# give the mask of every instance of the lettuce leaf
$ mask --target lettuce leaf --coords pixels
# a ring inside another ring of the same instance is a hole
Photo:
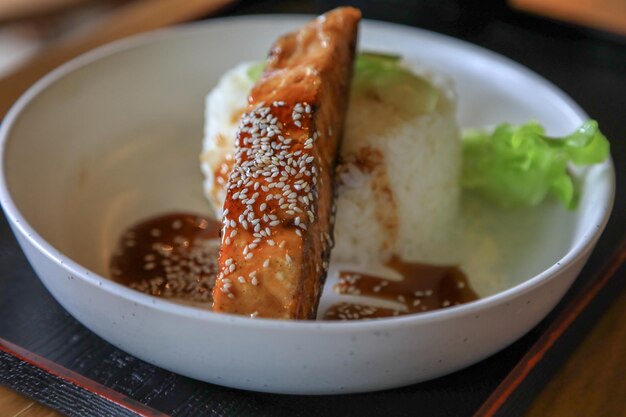
[[[355,61],[352,83],[352,89],[357,92],[374,96],[387,103],[394,105],[398,111],[410,115],[432,112],[439,100],[439,91],[426,80],[402,65],[401,56],[370,52],[362,52],[357,54]],[[266,65],[266,61],[261,61],[249,67],[247,74],[250,79],[255,82],[259,80]]]
[[[605,136],[601,133],[595,120],[589,120],[571,134],[560,138],[552,138],[545,135],[544,128],[534,121],[518,126],[507,124],[498,125],[491,133],[481,130],[468,130],[463,132],[463,166],[461,182],[463,188],[476,191],[502,207],[514,207],[535,206],[549,196],[555,197],[569,209],[574,210],[577,206],[580,195],[580,189],[573,175],[568,169],[568,164],[587,165],[599,163],[607,159],[609,155],[609,143]]]
[[[357,92],[373,95],[385,102],[395,105],[398,111],[410,115],[426,113],[433,111],[439,99],[439,91],[429,81],[415,73],[401,64],[401,57],[397,55],[390,55],[367,52],[358,53],[355,62],[352,83],[352,89]]]
[[[252,82],[256,82],[260,79],[267,64],[268,63],[264,60],[255,63],[248,68],[247,71],[247,75]]]

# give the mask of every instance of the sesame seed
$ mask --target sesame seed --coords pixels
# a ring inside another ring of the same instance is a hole
[[[301,148],[292,149],[302,143],[284,135],[277,115],[272,112],[273,104],[269,107],[259,103],[254,109],[242,116],[240,129],[237,138],[237,145],[227,187],[228,192],[232,194],[232,199],[240,200],[245,212],[239,218],[239,223],[247,231],[249,223],[253,225],[253,237],[268,240],[272,233],[271,227],[277,226],[282,222],[275,214],[267,215],[263,212],[268,210],[273,200],[278,202],[276,207],[283,211],[284,215],[293,216],[297,213],[306,213],[306,217],[298,216],[297,225],[315,221],[308,207],[312,200],[311,189],[317,182],[316,166],[307,168],[307,164],[315,160],[309,151]],[[312,111],[311,105],[306,103],[296,103],[292,110],[292,117],[295,124],[300,124],[305,112]],[[311,148],[319,133],[315,131],[311,136],[305,139],[304,146]],[[260,189],[267,194],[263,198],[256,191]],[[235,228],[236,224],[229,220],[226,225]],[[269,193],[273,187],[279,194]],[[253,218],[257,212],[261,219]]]

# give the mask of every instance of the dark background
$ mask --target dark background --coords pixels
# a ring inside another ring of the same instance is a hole
[[[44,289],[21,253],[4,219],[0,218],[0,337],[26,348],[154,408],[176,416],[208,415],[327,416],[408,415],[445,416],[468,416],[473,414],[559,312],[590,282],[616,249],[626,230],[626,197],[624,170],[626,163],[626,116],[626,41],[618,36],[521,14],[496,1],[374,1],[351,2],[363,11],[365,18],[389,21],[431,30],[469,41],[511,58],[539,73],[567,93],[598,122],[611,143],[616,169],[618,192],[611,220],[588,264],[566,298],[549,317],[522,339],[498,354],[470,368],[436,380],[396,390],[367,394],[325,397],[286,396],[251,393],[202,383],[156,368],[121,351],[100,339],[69,316]],[[533,396],[625,284],[623,277],[614,279],[562,339],[506,406],[506,416],[521,414]],[[274,13],[299,13],[318,14],[343,3],[330,1],[242,1],[223,11],[222,15]],[[63,410],[71,410],[71,406],[58,401],[59,391],[43,388],[29,393]],[[0,381],[16,388],[15,369],[0,361]]]

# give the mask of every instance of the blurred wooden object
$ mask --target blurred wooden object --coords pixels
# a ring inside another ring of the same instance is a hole
[[[37,403],[31,399],[15,392],[5,387],[0,386],[0,410],[3,416],[12,417],[59,417],[63,415],[43,405]]]
[[[46,13],[73,6],[78,4],[87,2],[92,0],[0,0],[0,22],[9,20],[25,18],[24,17]]]
[[[0,80],[0,120],[11,106],[23,92],[44,75],[62,64],[83,53],[112,41],[143,32],[171,25],[205,16],[216,11],[233,1],[231,0],[137,0],[110,13],[89,29],[81,32],[65,40],[51,45],[35,56],[15,69]]]
[[[622,35],[626,35],[626,1],[622,0],[509,0],[512,6],[519,9],[557,19],[594,28],[617,33]]]
[[[595,325],[591,331],[541,392],[524,417],[565,416],[626,416],[626,384],[623,379],[626,368],[626,314],[626,291],[624,291]]]

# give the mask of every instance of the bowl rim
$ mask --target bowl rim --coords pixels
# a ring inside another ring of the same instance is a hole
[[[40,79],[23,94],[11,108],[0,125],[0,200],[8,220],[16,231],[34,247],[53,262],[61,264],[68,272],[86,283],[139,305],[160,310],[164,313],[217,324],[246,328],[333,333],[351,331],[364,331],[410,327],[421,323],[442,321],[468,315],[474,315],[527,293],[572,265],[592,249],[608,222],[615,198],[615,174],[613,162],[610,156],[606,162],[608,190],[600,216],[600,223],[587,226],[582,235],[562,257],[545,270],[505,290],[468,303],[438,310],[376,320],[337,321],[311,320],[292,321],[261,318],[252,320],[248,317],[218,313],[161,299],[131,289],[85,268],[62,253],[44,239],[26,220],[11,197],[5,173],[5,160],[13,126],[35,99],[51,85],[89,64],[127,50],[152,44],[164,40],[187,36],[196,32],[209,31],[216,26],[226,26],[236,23],[270,24],[298,23],[311,19],[314,15],[298,14],[271,15],[222,16],[221,17],[148,32],[112,42],[81,55],[60,66]],[[576,102],[552,83],[528,68],[506,57],[480,46],[456,38],[422,29],[394,23],[363,19],[364,26],[374,29],[387,29],[417,33],[422,37],[439,41],[477,53],[512,69],[547,89],[555,99],[565,103],[581,122],[589,118]]]

